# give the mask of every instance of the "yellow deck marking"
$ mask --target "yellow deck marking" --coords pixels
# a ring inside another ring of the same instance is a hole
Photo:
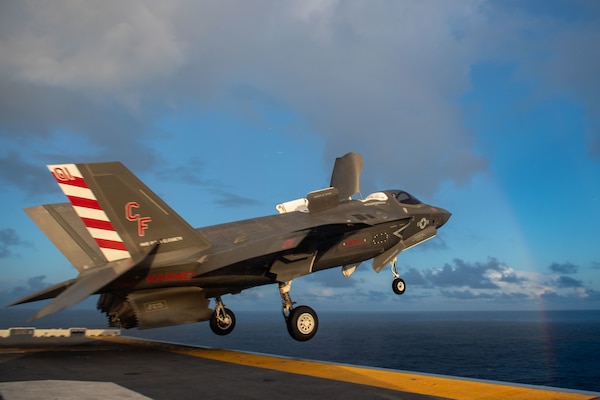
[[[599,399],[583,394],[555,391],[551,389],[522,387],[505,384],[499,384],[408,373],[395,371],[295,359],[247,353],[235,351],[205,348],[154,342],[119,336],[100,338],[104,340],[148,346],[157,347],[164,350],[185,355],[296,374],[340,381],[406,392],[457,399],[471,400],[496,399],[568,400]]]

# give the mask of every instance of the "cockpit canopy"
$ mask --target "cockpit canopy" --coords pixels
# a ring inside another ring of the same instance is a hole
[[[415,205],[422,204],[422,202],[407,192],[403,191],[391,191],[390,193],[396,200],[402,204],[406,204]]]
[[[400,190],[387,190],[389,191],[378,192],[370,194],[365,200],[375,200],[386,201],[389,199],[394,199],[402,204],[413,205],[417,205],[422,204],[422,202],[407,192]]]

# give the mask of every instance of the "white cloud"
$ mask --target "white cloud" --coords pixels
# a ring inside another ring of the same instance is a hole
[[[215,105],[215,99],[241,104],[271,101],[293,110],[313,132],[327,140],[326,160],[352,150],[363,152],[367,165],[377,165],[377,171],[366,168],[364,181],[368,192],[378,179],[382,185],[400,185],[429,196],[445,180],[465,182],[488,165],[476,151],[477,139],[467,127],[457,99],[470,90],[470,68],[477,62],[492,60],[517,64],[525,79],[542,79],[545,87],[575,94],[586,104],[592,124],[600,107],[594,77],[600,54],[596,49],[600,35],[593,21],[577,25],[560,22],[561,15],[535,15],[521,9],[478,0],[413,2],[405,1],[355,2],[318,0],[280,3],[268,1],[243,2],[135,1],[91,3],[73,0],[43,4],[24,1],[3,5],[0,32],[0,84],[4,103],[45,86],[55,90],[40,97],[28,97],[27,112],[12,113],[11,123],[27,125],[47,108],[48,97],[57,103],[77,101],[79,112],[54,118],[47,130],[68,126],[75,115],[83,122],[75,127],[77,135],[96,136],[97,119],[132,118],[133,129],[118,134],[142,142],[153,132],[152,125],[162,115],[190,103]],[[592,153],[599,142],[597,124],[589,132]],[[102,116],[96,115],[100,101]],[[260,94],[249,99],[248,93]]]
[[[52,97],[59,105],[62,98],[78,98],[78,108],[98,111],[98,104],[113,104],[117,99],[122,106],[102,108],[106,120],[111,120],[114,112],[127,114],[140,121],[137,130],[122,134],[140,141],[147,137],[152,118],[180,105],[213,103],[216,97],[235,103],[247,102],[238,89],[247,88],[264,96],[250,99],[254,103],[269,99],[296,112],[316,134],[327,139],[327,160],[353,149],[364,153],[368,165],[378,165],[379,171],[366,170],[364,182],[373,182],[378,175],[386,182],[418,188],[420,192],[432,192],[443,179],[463,181],[486,166],[484,160],[472,153],[473,137],[463,124],[460,107],[453,101],[469,87],[469,66],[476,56],[467,37],[473,34],[471,22],[478,12],[476,1],[453,4],[443,1],[430,3],[394,2],[369,3],[328,1],[276,3],[266,1],[249,3],[145,2],[93,3],[65,1],[46,6],[24,2],[13,4],[2,20],[0,79],[10,82],[12,97],[37,85],[53,89]],[[48,106],[32,96],[26,117],[14,124],[25,124]],[[98,134],[81,123],[76,133],[89,136]],[[65,121],[53,121],[55,129],[62,124],[69,125],[73,115],[64,114]],[[412,174],[397,174],[421,165]],[[89,114],[80,110],[77,117]]]
[[[171,7],[162,2],[109,2],[91,3],[83,1],[68,1],[45,5],[25,1],[11,7],[21,7],[22,18],[15,21],[7,21],[8,16],[2,19],[2,23],[8,23],[12,29],[0,42],[0,50],[4,56],[0,68],[12,71],[14,78],[45,85],[75,90],[120,93],[147,83],[149,79],[165,77],[173,73],[184,61],[184,53],[174,34],[170,19]]]

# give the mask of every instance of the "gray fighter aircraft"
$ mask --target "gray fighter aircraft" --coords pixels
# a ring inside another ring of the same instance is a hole
[[[378,273],[389,263],[393,277],[392,288],[397,295],[405,292],[405,283],[398,273],[395,260],[400,252],[434,237],[438,228],[446,223],[451,214],[446,210],[425,204],[403,190],[390,190],[374,193],[363,199],[352,199],[359,191],[362,157],[356,153],[349,153],[336,160],[329,188],[309,193],[306,198],[283,203],[276,206],[280,214],[196,229],[187,223],[122,164],[117,162],[103,163],[49,165],[49,169],[70,202],[37,206],[25,210],[79,272],[77,277],[21,298],[10,305],[54,298],[31,318],[36,319],[74,305],[92,294],[100,294],[97,307],[108,316],[110,326],[144,329],[210,320],[211,331],[219,335],[229,334],[235,327],[235,314],[224,306],[221,296],[257,286],[276,283],[279,287],[288,333],[298,341],[311,340],[318,328],[318,319],[314,310],[306,306],[296,306],[289,293],[292,279],[337,266],[347,278],[363,261],[372,259],[372,268]],[[215,299],[214,309],[209,307],[210,299]]]

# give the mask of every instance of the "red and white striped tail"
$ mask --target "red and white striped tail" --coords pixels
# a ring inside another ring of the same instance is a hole
[[[75,164],[62,164],[60,165],[48,165],[49,170],[54,176],[60,187],[71,203],[76,213],[80,217],[93,239],[95,240],[107,261],[113,261],[123,259],[130,258],[130,254],[126,248],[122,239],[110,221],[100,205],[96,197],[85,181],[81,173]]]

